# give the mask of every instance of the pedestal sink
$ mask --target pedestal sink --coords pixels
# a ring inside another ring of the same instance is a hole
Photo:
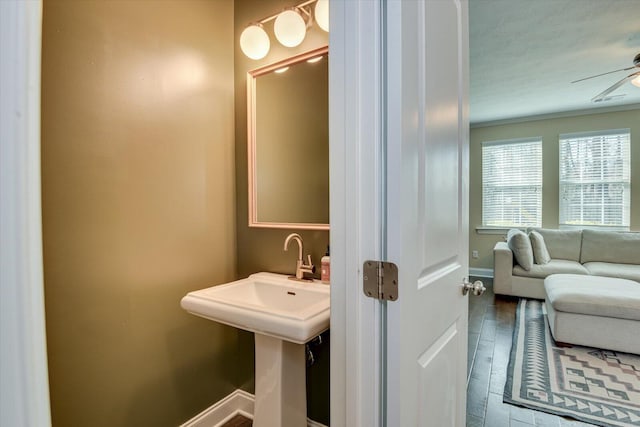
[[[306,361],[304,344],[329,328],[330,298],[329,286],[316,281],[309,283],[290,280],[288,276],[270,273],[258,273],[241,280],[188,293],[181,301],[181,306],[189,313],[255,333],[255,402],[253,427],[306,427]]]

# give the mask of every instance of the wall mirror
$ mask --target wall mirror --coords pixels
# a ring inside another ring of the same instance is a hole
[[[328,47],[325,46],[249,72],[247,76],[248,118],[249,227],[329,230],[329,224],[328,64]]]

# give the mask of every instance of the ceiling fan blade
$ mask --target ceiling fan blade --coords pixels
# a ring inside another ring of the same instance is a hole
[[[636,72],[629,75],[629,76],[625,77],[602,92],[590,100],[595,103],[603,101],[609,94],[617,89],[635,77],[640,75],[640,71]]]
[[[605,75],[613,73],[623,71],[627,71],[635,68],[637,67],[634,66],[630,67],[617,70],[607,72],[600,74],[587,77],[573,81],[570,83],[575,83],[586,80]]]

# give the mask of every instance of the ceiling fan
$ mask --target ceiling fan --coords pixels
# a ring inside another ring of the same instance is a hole
[[[640,87],[640,53],[638,53],[633,60],[634,65],[630,67],[607,72],[573,81],[570,83],[575,83],[597,77],[617,72],[637,69],[633,73],[623,78],[590,100],[595,103],[601,102],[607,99],[609,94],[627,82],[631,80],[633,84]]]

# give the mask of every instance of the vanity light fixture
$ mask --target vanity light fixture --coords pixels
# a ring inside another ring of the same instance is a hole
[[[283,67],[275,70],[274,72],[280,74],[285,72],[289,69],[288,65],[287,67]]]
[[[329,25],[328,0],[307,0],[295,6],[252,23],[243,30],[240,37],[240,48],[246,56],[255,60],[264,58],[270,50],[270,39],[262,24],[274,20],[274,35],[281,44],[287,47],[296,47],[304,40],[307,30],[312,24],[315,16],[315,21],[322,30],[329,31]],[[312,6],[315,2],[315,7],[312,14]]]
[[[315,7],[315,18],[318,25],[321,29],[327,32],[329,31],[329,0],[317,0]]]
[[[315,63],[321,61],[323,57],[322,55],[320,56],[314,57],[307,60],[306,62],[309,63]]]
[[[304,39],[306,35],[307,24],[297,8],[282,11],[276,18],[274,24],[274,32],[277,39],[281,44],[287,47],[294,47],[299,45]]]
[[[240,39],[240,45],[243,52],[249,58],[256,60],[264,58],[267,54],[270,48],[270,40],[261,23],[257,23],[249,26],[243,30]]]

